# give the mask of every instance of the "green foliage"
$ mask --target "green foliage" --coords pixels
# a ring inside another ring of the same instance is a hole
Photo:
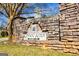
[[[77,54],[63,53],[61,53],[61,52],[50,49],[43,49],[39,47],[31,46],[24,46],[19,44],[17,45],[18,44],[12,45],[7,45],[3,44],[5,45],[0,45],[0,51],[7,53],[11,56],[76,56]]]
[[[1,34],[2,37],[7,37],[8,36],[8,32],[2,31]]]
[[[4,28],[0,26],[0,30],[2,30]]]

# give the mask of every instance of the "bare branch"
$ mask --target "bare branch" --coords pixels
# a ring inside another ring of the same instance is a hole
[[[10,16],[5,6],[3,5],[5,4],[0,3],[0,4],[5,11],[8,17]]]
[[[0,11],[0,15],[1,14],[8,18],[8,17],[4,12]]]

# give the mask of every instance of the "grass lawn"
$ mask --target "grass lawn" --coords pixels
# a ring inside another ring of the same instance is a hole
[[[8,38],[8,36],[2,37],[1,35],[0,38]]]
[[[39,47],[32,46],[28,46],[18,45],[0,45],[0,51],[3,52],[7,53],[11,56],[76,56],[76,54],[65,53],[61,53],[57,51],[50,49],[43,49]]]

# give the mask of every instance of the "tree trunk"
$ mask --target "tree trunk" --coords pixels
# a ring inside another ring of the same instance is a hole
[[[10,20],[8,27],[8,32],[9,36],[9,40],[12,44],[13,40],[12,38],[13,32],[13,27],[12,29],[13,24],[13,20],[12,19],[8,19]]]

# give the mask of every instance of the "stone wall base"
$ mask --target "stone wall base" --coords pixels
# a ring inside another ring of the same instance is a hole
[[[40,41],[36,41],[33,40],[29,41],[23,41],[21,42],[23,46],[24,45],[31,46],[29,45],[34,46],[36,46],[49,49],[57,50],[62,52],[69,53],[79,54],[79,41],[75,41],[74,43],[74,41],[70,41],[66,40],[67,41],[61,40],[63,41],[54,40],[50,40],[42,41],[44,40]]]

